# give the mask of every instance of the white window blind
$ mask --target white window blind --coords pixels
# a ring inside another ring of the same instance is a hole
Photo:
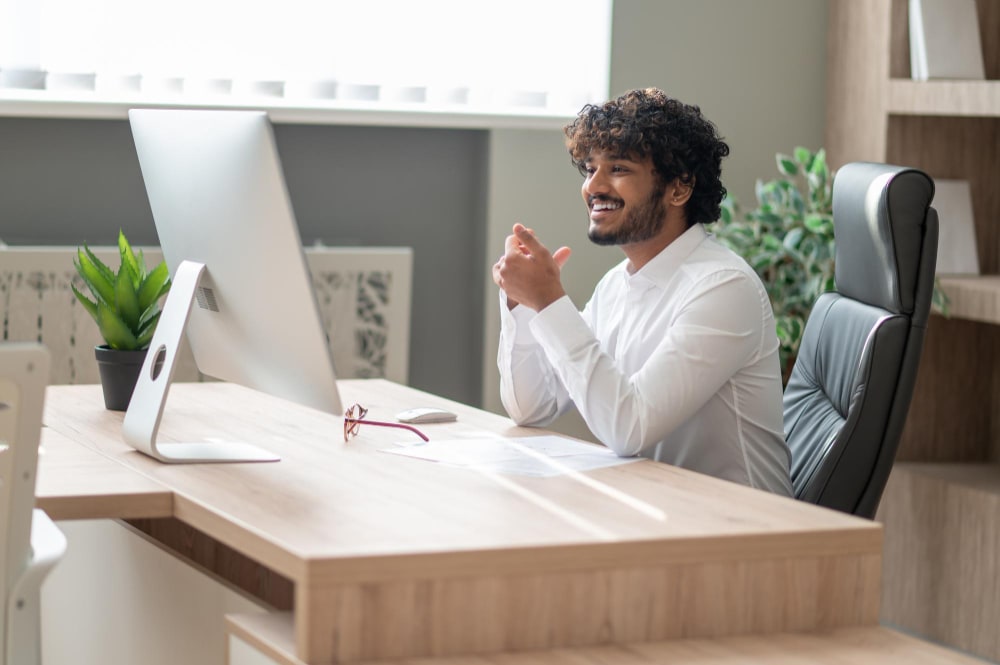
[[[40,99],[83,99],[222,105],[290,105],[305,107],[344,104],[359,108],[443,109],[454,112],[575,114],[584,103],[604,100],[608,93],[612,0],[280,0],[173,0],[169,3],[137,0],[0,0],[0,99],[24,90]]]

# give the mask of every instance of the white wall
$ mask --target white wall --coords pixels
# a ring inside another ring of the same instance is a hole
[[[731,156],[723,163],[723,181],[739,200],[751,203],[755,180],[776,176],[774,153],[790,151],[798,144],[814,149],[821,147],[825,117],[827,0],[615,0],[611,78],[612,96],[636,87],[655,86],[686,102],[699,105],[706,116],[716,124],[731,146]]]
[[[827,0],[615,0],[612,48],[611,96],[632,88],[654,86],[683,101],[699,105],[729,142],[733,154],[724,162],[723,181],[738,199],[751,204],[755,179],[776,176],[774,153],[791,151],[797,145],[818,149],[823,137]],[[570,163],[559,131],[509,131],[492,131],[490,143],[487,256],[492,261],[502,253],[504,239],[515,220],[533,227],[548,246],[569,245],[575,252],[564,272],[564,282],[573,300],[581,308],[600,276],[623,257],[617,249],[592,247],[585,237],[586,217],[579,189],[582,180]],[[483,407],[502,413],[498,392],[498,374],[495,363],[499,325],[495,289],[490,281],[486,288]],[[586,435],[578,418],[562,421],[556,428],[575,435]],[[586,36],[580,36],[580,66],[587,66]]]

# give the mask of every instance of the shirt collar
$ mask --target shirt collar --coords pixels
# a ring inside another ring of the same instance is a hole
[[[630,276],[630,281],[638,278],[658,286],[663,287],[670,281],[688,257],[708,236],[703,224],[697,222],[675,239],[638,271]]]

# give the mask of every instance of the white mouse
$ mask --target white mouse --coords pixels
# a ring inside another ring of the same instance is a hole
[[[396,414],[397,421],[413,424],[421,424],[447,422],[455,421],[458,417],[455,413],[442,409],[430,407],[421,407],[406,410]]]

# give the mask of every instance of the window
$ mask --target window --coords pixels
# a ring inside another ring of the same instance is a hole
[[[187,105],[426,110],[462,113],[573,115],[587,102],[602,101],[607,97],[610,47],[611,0],[322,0],[176,0],[166,3],[138,0],[0,0],[0,99],[63,100],[152,104],[166,102]]]

